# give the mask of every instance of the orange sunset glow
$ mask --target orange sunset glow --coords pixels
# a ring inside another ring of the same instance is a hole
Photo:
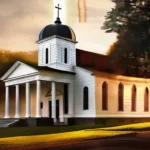
[[[63,24],[69,25],[74,31],[76,35],[78,43],[76,47],[81,49],[98,53],[105,54],[109,47],[116,39],[116,34],[114,33],[109,34],[102,30],[101,27],[105,19],[104,17],[109,10],[114,6],[114,3],[109,0],[20,0],[12,0],[14,1],[6,0],[4,1],[0,0],[0,7],[1,10],[0,15],[0,27],[1,25],[0,32],[1,36],[0,37],[0,48],[7,49],[14,51],[23,50],[34,50],[38,48],[35,42],[38,38],[40,31],[47,25],[53,23],[57,15],[57,13],[54,6],[55,6],[59,3],[61,8],[60,15],[61,20]]]

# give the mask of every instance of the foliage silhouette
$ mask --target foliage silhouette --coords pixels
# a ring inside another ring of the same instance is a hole
[[[38,52],[37,50],[31,51],[24,51],[12,52],[9,50],[0,49],[0,78],[13,64],[17,61],[21,61],[23,62],[37,65],[38,56]]]

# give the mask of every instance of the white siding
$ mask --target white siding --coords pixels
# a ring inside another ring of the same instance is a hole
[[[54,39],[51,39],[39,44],[39,48],[38,61],[38,65],[41,66],[48,66],[53,68],[56,69],[64,70],[69,71],[73,71],[73,66],[77,65],[76,64],[76,52],[75,43],[65,40],[57,38],[52,38]],[[66,65],[64,62],[64,49],[67,48],[67,52],[68,62]],[[45,63],[46,59],[46,48],[50,49],[49,50],[49,63],[47,64]]]
[[[144,112],[144,95],[145,89],[147,86],[150,92],[150,81],[148,80],[142,79],[134,78],[136,80],[133,80],[133,77],[129,77],[115,78],[117,76],[113,75],[109,75],[109,77],[102,75],[103,76],[96,77],[96,116],[99,117],[150,117],[150,93],[149,96],[149,110],[148,112]],[[105,80],[106,81],[108,85],[108,110],[102,110],[102,84]],[[124,110],[122,111],[118,111],[118,86],[120,82],[124,85]],[[134,83],[136,87],[136,110],[135,112],[131,111],[131,103],[132,87]],[[124,80],[122,79],[125,78]]]
[[[90,74],[92,73],[88,71],[78,67],[76,67],[75,71],[76,70],[75,82],[74,86],[75,84],[74,105],[74,111],[75,115],[73,116],[78,117],[95,117],[96,112],[95,111],[95,79],[94,79],[95,77]],[[86,85],[87,86],[89,91],[89,109],[87,110],[83,110],[83,89]]]
[[[42,50],[42,46],[43,45],[39,46],[38,51],[38,64],[41,65],[43,64],[42,57],[43,57],[42,54],[43,56]]]

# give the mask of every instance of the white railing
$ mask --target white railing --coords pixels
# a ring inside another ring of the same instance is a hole
[[[19,121],[19,119],[17,120],[15,120],[10,123],[9,123],[3,126],[5,127],[9,127],[9,125],[13,124]]]

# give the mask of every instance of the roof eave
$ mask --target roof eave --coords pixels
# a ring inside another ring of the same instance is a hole
[[[47,38],[45,38],[41,40],[35,41],[38,45],[39,44],[52,39],[55,38],[57,38],[69,41],[69,42],[76,43],[74,44],[78,43],[78,41],[74,41],[70,39],[66,38],[56,35],[52,36]]]
[[[0,79],[1,80],[5,80],[14,70],[15,69],[22,63],[20,61],[16,61],[5,73]]]

